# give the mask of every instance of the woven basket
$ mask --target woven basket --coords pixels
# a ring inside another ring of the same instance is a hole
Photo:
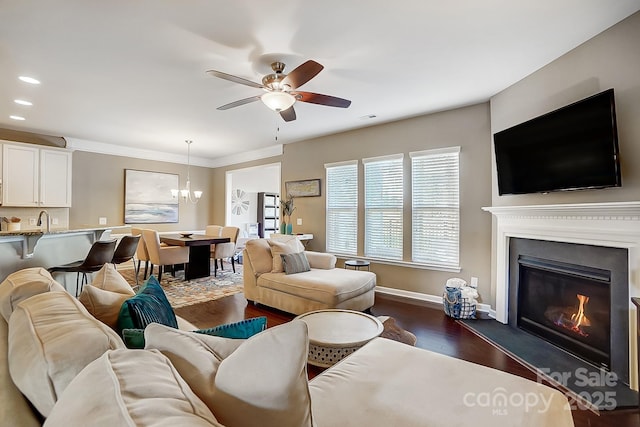
[[[459,288],[445,287],[445,291],[443,294],[443,306],[445,314],[450,317],[457,319],[475,319],[476,311],[476,304],[475,300],[470,300],[461,296],[461,292]]]

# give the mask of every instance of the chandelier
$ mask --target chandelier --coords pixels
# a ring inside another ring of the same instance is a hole
[[[181,190],[173,189],[171,190],[172,198],[177,199],[179,194],[185,202],[190,202],[195,204],[199,201],[201,197],[203,192],[195,190],[192,195],[190,179],[190,146],[193,141],[189,140],[185,140],[188,146],[187,165],[187,178],[185,187]]]

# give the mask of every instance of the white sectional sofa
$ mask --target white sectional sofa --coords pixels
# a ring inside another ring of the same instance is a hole
[[[145,329],[146,347],[142,350],[126,350],[119,336],[95,318],[41,269],[30,269],[11,276],[0,285],[0,409],[0,423],[9,426],[81,427],[143,426],[216,426],[239,427],[259,425],[263,427],[460,426],[573,426],[567,398],[559,391],[516,376],[378,337],[308,382],[306,367],[308,344],[306,324],[297,320],[269,329],[246,340],[230,340],[152,324]]]

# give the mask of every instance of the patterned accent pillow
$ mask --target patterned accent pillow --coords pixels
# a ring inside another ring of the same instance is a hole
[[[122,305],[118,318],[118,330],[131,329],[144,329],[149,323],[158,323],[178,329],[177,319],[174,312],[163,290],[155,276],[152,275],[140,289],[137,295],[125,301]]]
[[[237,322],[219,325],[211,328],[197,330],[191,331],[195,333],[233,339],[247,339],[256,334],[265,330],[267,326],[267,318],[265,316],[247,319]],[[126,346],[130,349],[143,349],[145,346],[144,329],[123,329],[122,336]]]
[[[307,258],[304,252],[299,252],[301,253],[283,254],[281,256],[284,268],[286,275],[310,271],[310,266]]]

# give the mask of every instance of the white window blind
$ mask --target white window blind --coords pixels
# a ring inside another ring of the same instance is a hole
[[[444,267],[459,268],[459,146],[451,148],[410,153],[412,173],[412,261],[421,263]]]
[[[326,171],[326,251],[334,253],[352,255],[357,255],[358,213],[358,168],[357,161],[325,165]]]
[[[403,254],[403,154],[386,157],[363,159],[365,180],[365,256],[390,259],[402,260]]]

